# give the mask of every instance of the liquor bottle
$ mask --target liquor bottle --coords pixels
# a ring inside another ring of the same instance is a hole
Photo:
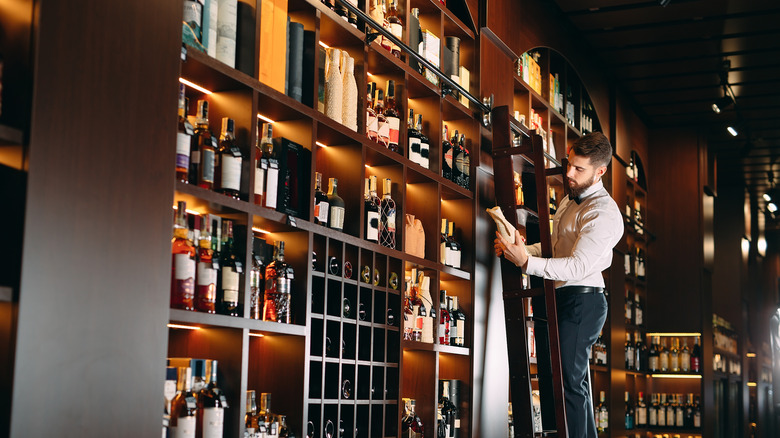
[[[700,342],[698,335],[694,340],[694,346],[691,353],[690,360],[690,371],[694,373],[701,373],[701,365],[702,353],[699,342]]]
[[[451,298],[450,316],[452,323],[450,338],[450,345],[462,347],[465,345],[466,321],[466,317],[459,307],[459,299],[456,295]]]
[[[377,123],[377,115],[374,109],[374,96],[376,88],[376,83],[370,81],[367,85],[366,116],[366,133],[369,139],[376,142],[377,140],[377,132],[378,128]]]
[[[693,428],[697,429],[701,428],[701,409],[700,404],[699,397],[698,395],[694,397],[693,410]]]
[[[264,423],[266,427],[268,437],[278,436],[279,429],[279,425],[277,417],[271,410],[271,405],[272,393],[261,393],[259,417],[259,423]]]
[[[667,423],[666,420],[666,394],[662,393],[659,396],[659,402],[657,406],[657,423],[658,427],[666,427]]]
[[[631,335],[628,331],[626,334],[625,351],[625,364],[626,370],[633,370],[635,365],[634,364],[634,345],[631,341]]]
[[[458,166],[458,161],[463,159],[461,157],[461,152],[460,146],[458,141],[459,137],[458,130],[454,130],[454,134],[450,140],[451,147],[452,151],[452,175],[450,179],[455,183],[459,185],[462,178],[460,172],[462,165]]]
[[[413,399],[404,398],[404,416],[402,419],[402,432],[401,436],[404,438],[423,438],[424,428],[422,422],[416,412],[416,401]]]
[[[249,318],[258,320],[262,319],[262,315],[264,288],[265,254],[265,241],[254,237],[253,240],[252,266],[250,270],[250,311]]]
[[[670,358],[669,351],[666,347],[666,339],[664,338],[662,342],[660,352],[659,350],[659,355],[660,371],[665,372],[669,371],[670,367]]]
[[[408,156],[409,160],[421,166],[422,157],[421,156],[421,135],[416,126],[413,109],[409,107],[407,122],[408,128],[407,132],[408,148]]]
[[[246,412],[244,421],[245,423],[245,431],[244,438],[255,438],[258,430],[258,420],[257,411],[256,394],[255,390],[248,390],[246,396]]]
[[[434,343],[434,335],[435,311],[433,307],[432,298],[430,292],[430,285],[431,277],[424,277],[420,287],[421,295],[421,301],[427,308],[427,313],[423,318],[422,337],[421,341],[427,343]]]
[[[678,346],[679,342],[679,338],[672,338],[671,343],[671,348],[669,356],[670,358],[670,371],[676,373],[680,371],[679,352]]]
[[[633,308],[634,324],[637,326],[643,326],[643,310],[641,302],[639,293],[635,293],[634,298],[634,310]]]
[[[450,332],[451,328],[451,318],[449,313],[447,310],[446,305],[447,299],[446,290],[440,290],[440,302],[439,321],[438,336],[440,345],[449,345]]]
[[[634,354],[634,366],[635,370],[640,371],[645,371],[646,367],[647,348],[641,335],[639,331],[635,331],[634,336],[635,343]]]
[[[194,134],[194,128],[188,120],[186,113],[187,104],[188,100],[185,96],[185,85],[180,83],[178,107],[178,116],[179,114],[176,151],[176,179],[185,183],[189,182],[189,172],[191,139]]]
[[[651,394],[651,403],[648,409],[648,427],[658,427],[658,394]]]
[[[342,123],[348,128],[357,132],[358,91],[356,79],[354,73],[354,58],[350,57],[346,51],[342,51],[345,61],[342,67],[343,84],[342,113]]]
[[[421,289],[422,283],[425,277],[423,272],[420,272],[417,280],[413,283],[411,298],[413,318],[412,337],[413,341],[421,342],[424,324],[424,320],[427,316],[427,310],[421,299]]]
[[[278,418],[279,428],[279,432],[278,434],[279,438],[288,438],[292,435],[290,429],[287,424],[287,415],[279,415]],[[354,17],[352,13],[350,13],[350,17]],[[349,23],[352,23],[351,19]],[[294,433],[292,436],[295,437]]]
[[[403,41],[403,21],[398,17],[397,0],[389,0],[389,9],[386,18],[388,24],[387,27],[390,32],[399,40]],[[401,51],[399,46],[395,44],[391,44],[390,47],[391,52],[396,58],[401,58]]]
[[[207,373],[208,378],[207,385],[198,392],[197,397],[197,408],[198,436],[204,438],[222,438],[224,425],[225,409],[228,408],[227,400],[224,394],[217,384],[217,367],[218,363],[215,359],[207,362],[207,369],[210,363],[210,372]]]
[[[343,80],[341,70],[345,66],[340,66],[341,60],[341,50],[333,48],[328,49],[328,59],[325,86],[325,115],[338,123],[342,123],[343,103]]]
[[[675,412],[675,423],[676,427],[680,428],[684,427],[685,421],[685,405],[683,399],[683,395],[679,393],[676,397]]]
[[[443,217],[442,221],[440,237],[440,262],[446,266],[447,261],[447,257],[449,249],[448,234],[449,227],[448,226],[448,220]]]
[[[459,163],[461,167],[460,174],[462,179],[460,185],[468,190],[470,187],[470,155],[469,151],[465,146],[465,135],[462,133],[459,142],[459,146],[461,150],[460,160],[457,164]]]
[[[189,237],[189,230],[187,224],[186,202],[182,201],[178,201],[172,241],[172,265],[171,298],[170,308],[189,310],[194,310],[195,274],[196,268],[195,257],[196,251]]]
[[[557,211],[557,194],[554,188],[550,186],[549,191],[549,205],[551,219],[554,216]]]
[[[416,276],[417,272],[416,269],[412,269],[411,277],[408,277],[407,287],[404,293],[403,310],[403,318],[402,322],[403,332],[403,339],[410,341],[414,340],[414,334],[416,326],[416,313],[414,307],[414,303],[413,296],[416,292],[417,287],[416,282]]]
[[[197,173],[194,178],[190,174],[190,181],[197,181],[199,187],[211,190],[214,186],[216,142],[208,126],[208,102],[204,100],[198,100],[197,127],[195,134],[192,140],[195,144],[197,149],[197,153],[193,153],[191,147],[191,157],[190,159],[191,169],[194,164],[197,169]]]
[[[376,189],[376,176],[372,175],[371,177],[365,179],[366,183],[364,200],[365,218],[365,239],[370,242],[377,243],[379,242],[379,234],[380,212],[379,206],[377,202]]]
[[[338,180],[335,178],[329,178],[328,205],[329,210],[328,217],[328,226],[333,229],[340,231],[343,231],[345,211],[345,204],[342,198],[338,194],[337,190],[338,186]]]
[[[440,380],[441,394],[438,401],[437,414],[437,438],[448,438],[454,436],[454,425],[457,408],[450,399],[450,382],[446,380]]]
[[[629,295],[629,291],[630,290],[626,289],[625,294],[625,323],[627,326],[633,324],[633,301],[630,300]]]
[[[218,182],[217,187],[219,192],[234,199],[240,199],[240,189],[242,162],[242,155],[240,150],[235,143],[234,130],[234,120],[227,117],[222,118],[222,127],[218,149],[215,161],[215,176]]]
[[[391,151],[402,154],[402,151],[399,145],[400,135],[400,111],[397,106],[395,91],[395,80],[388,80],[387,85],[386,98],[384,114],[386,119],[386,123],[389,129],[388,132],[388,142],[387,146]]]
[[[379,230],[380,244],[390,248],[395,249],[396,245],[396,204],[391,195],[391,182],[390,178],[385,178],[383,182],[383,197],[380,203],[380,215]]]
[[[680,357],[679,361],[680,365],[680,371],[684,373],[690,372],[691,358],[690,349],[689,351],[687,338],[684,338],[683,343],[683,347],[680,353]]]
[[[660,369],[660,358],[659,343],[660,341],[658,336],[653,336],[651,346],[649,350],[648,357],[648,370],[651,372],[658,372]]]
[[[607,365],[607,348],[603,338],[603,329],[599,335],[596,342],[593,347],[593,362],[597,365]]]
[[[667,403],[665,404],[666,412],[666,423],[667,427],[675,427],[675,411],[674,394],[667,394]]]
[[[198,241],[197,258],[197,268],[195,298],[195,306],[198,311],[209,313],[216,313],[217,277],[218,270],[214,268],[214,251],[212,248],[212,241],[211,222],[207,216],[201,218],[201,229]]]
[[[642,428],[647,427],[647,407],[644,401],[643,396],[643,392],[640,391],[638,395],[638,400],[635,412],[636,413],[635,424],[636,428]]]
[[[384,91],[385,90],[379,89],[376,92],[376,96],[374,106],[374,111],[376,115],[376,121],[377,125],[376,132],[377,132],[375,140],[378,143],[386,147],[389,145],[390,127],[387,121],[385,114]]]
[[[684,408],[685,410],[683,427],[687,429],[692,429],[694,426],[694,414],[693,393],[687,394],[687,399]]]
[[[442,144],[442,175],[445,179],[452,180],[453,172],[453,147],[449,140],[448,133],[448,128],[446,124],[443,129]]]
[[[597,425],[597,429],[599,433],[607,432],[609,424],[609,414],[607,406],[605,399],[605,391],[600,391],[599,395],[600,399],[600,403],[597,407],[597,417],[596,421]]]
[[[171,437],[176,438],[195,438],[196,431],[197,405],[197,400],[195,395],[192,391],[192,385],[191,368],[187,367],[179,367],[178,371],[177,388],[178,392],[172,401],[169,428]]]
[[[448,243],[449,251],[447,257],[448,265],[459,269],[461,266],[461,247],[459,243],[455,240],[454,235],[454,223],[449,221],[448,239],[449,245]]]
[[[321,190],[322,182],[322,174],[319,172],[315,172],[315,185],[314,208],[314,220],[315,224],[319,224],[324,226],[328,226],[328,221],[330,206],[329,208],[328,196]]]
[[[219,313],[231,316],[239,316],[238,312],[239,296],[239,276],[243,271],[243,264],[236,252],[233,231],[233,222],[229,220],[223,220],[222,224],[223,228],[222,232],[223,240],[222,250],[220,255],[221,271],[218,299],[219,305]]]
[[[429,169],[430,167],[430,150],[429,139],[423,132],[423,123],[422,114],[417,114],[416,129],[420,136],[420,160],[419,164],[424,168]]]
[[[644,280],[646,275],[645,272],[645,267],[644,252],[642,249],[638,249],[637,253],[636,262],[637,264],[636,271],[637,279]]]
[[[388,12],[387,3],[390,0],[379,0],[379,7],[376,13],[376,17],[375,21],[379,24],[381,24],[383,28],[389,30],[389,23],[387,19]],[[381,35],[379,39],[379,44],[385,49],[392,52],[392,44],[389,39]]]
[[[625,412],[626,410],[625,419],[625,430],[634,430],[634,408],[630,401],[629,391],[625,391]]]
[[[256,165],[255,172],[254,203],[263,206],[267,206],[272,205],[268,208],[276,208],[276,190],[268,191],[268,184],[272,181],[274,186],[278,184],[275,179],[278,179],[278,165],[276,170],[275,168],[276,175],[273,180],[270,179],[269,171],[269,167],[274,151],[272,139],[273,133],[273,126],[269,123],[263,124],[262,135],[259,141],[259,146],[256,150]],[[272,199],[268,199],[269,195]]]
[[[294,275],[291,267],[286,263],[284,253],[285,241],[276,241],[274,251],[274,260],[266,267],[265,274],[265,286],[263,318],[264,321],[287,323],[291,322],[290,296],[291,292],[291,282]]]

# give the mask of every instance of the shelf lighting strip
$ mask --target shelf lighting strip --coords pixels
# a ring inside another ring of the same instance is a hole
[[[167,323],[167,327],[177,329],[198,330],[202,329],[200,328],[202,327],[188,325],[176,324],[169,323],[168,325]]]
[[[270,234],[271,232],[257,227],[253,227],[252,230],[253,231],[262,234]]]
[[[214,94],[213,93],[213,92],[205,88],[190,81],[180,77],[179,82],[187,86],[202,92],[208,95]]]
[[[650,377],[657,378],[665,378],[688,379],[701,379],[702,377],[701,375],[697,374],[689,374],[685,375],[681,374],[660,374],[653,373]]]
[[[672,337],[700,337],[702,333],[692,332],[654,332],[652,333],[647,333],[647,336]]]
[[[259,113],[257,114],[257,118],[262,120],[268,123],[273,124],[275,123],[275,121]]]
[[[265,335],[258,333],[251,333],[250,331],[249,336],[256,337],[264,337]]]
[[[347,0],[335,0],[349,11],[355,14],[357,18],[361,20],[395,45],[399,47],[405,52],[441,79],[450,88],[462,94],[485,114],[490,114],[491,108],[472,95],[459,84],[454,81],[422,56],[408,46],[380,24],[376,22],[368,15]]]

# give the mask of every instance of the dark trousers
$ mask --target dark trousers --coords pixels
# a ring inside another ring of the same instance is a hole
[[[556,295],[559,336],[567,424],[569,438],[595,438],[597,434],[592,399],[590,392],[589,359],[592,346],[597,339],[607,317],[607,303],[603,293],[564,293],[559,291]],[[537,361],[543,429],[555,429],[555,409],[553,395],[548,332],[543,297],[533,297],[533,306]]]

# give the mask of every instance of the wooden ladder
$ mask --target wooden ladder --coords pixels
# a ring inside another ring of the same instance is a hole
[[[515,437],[529,438],[543,436],[568,438],[565,409],[554,281],[531,278],[531,289],[522,289],[522,270],[502,257],[500,258],[510,377],[510,386]],[[524,230],[529,243],[540,242],[542,257],[552,257],[550,226],[549,198],[547,176],[563,173],[561,167],[546,169],[542,137],[510,118],[508,106],[501,106],[492,110],[493,132],[492,152],[496,201],[507,220],[519,230]],[[536,344],[549,341],[549,357],[537,357],[537,369],[552,376],[544,382],[540,381],[543,432],[534,432],[532,400],[532,376],[530,372],[527,322],[529,318],[525,311],[524,298],[531,298],[533,302]],[[532,170],[534,191],[525,190],[526,200],[531,200],[536,211],[526,205],[516,206],[514,183],[514,161],[522,164],[527,176]],[[521,138],[521,144],[513,146],[513,133]],[[530,226],[535,215],[538,219],[538,226]]]

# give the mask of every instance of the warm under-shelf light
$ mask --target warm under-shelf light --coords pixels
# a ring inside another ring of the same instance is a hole
[[[315,144],[321,147],[326,148],[329,146],[327,145],[326,145],[318,141],[316,141]]]
[[[672,337],[694,337],[701,336],[701,333],[695,332],[654,332],[652,333],[647,333],[647,336]]]
[[[756,353],[748,352],[750,353],[746,353],[746,357],[750,358],[754,358],[756,357]]]
[[[194,210],[188,209],[186,209],[185,212],[191,215],[195,215],[199,216],[203,215],[199,212]],[[179,209],[178,208],[177,205],[173,205],[175,206],[171,207],[175,210]]]
[[[747,382],[747,386],[750,387],[756,387],[757,385],[757,383],[755,382],[749,382],[751,381]]]
[[[251,333],[250,331],[249,336],[256,337],[264,337],[265,335],[258,333]]]
[[[253,227],[252,230],[253,231],[262,234],[270,234],[271,232],[257,227]]]
[[[319,41],[319,45],[326,49],[330,49],[330,46],[329,46],[322,41]]]
[[[365,164],[365,168],[370,168],[369,164]]]
[[[259,113],[257,115],[258,119],[260,119],[268,123],[273,124],[275,123],[275,121]]]
[[[202,327],[188,325],[176,324],[175,324],[170,323],[166,325],[170,328],[180,329],[195,330],[200,330],[201,328]]]
[[[701,379],[702,377],[701,375],[697,374],[667,374],[659,373],[657,374],[655,373],[650,375],[654,378],[665,378],[688,379]]]
[[[180,77],[179,80],[181,83],[187,86],[202,92],[208,95],[213,94],[213,92],[203,87],[185,79]]]

